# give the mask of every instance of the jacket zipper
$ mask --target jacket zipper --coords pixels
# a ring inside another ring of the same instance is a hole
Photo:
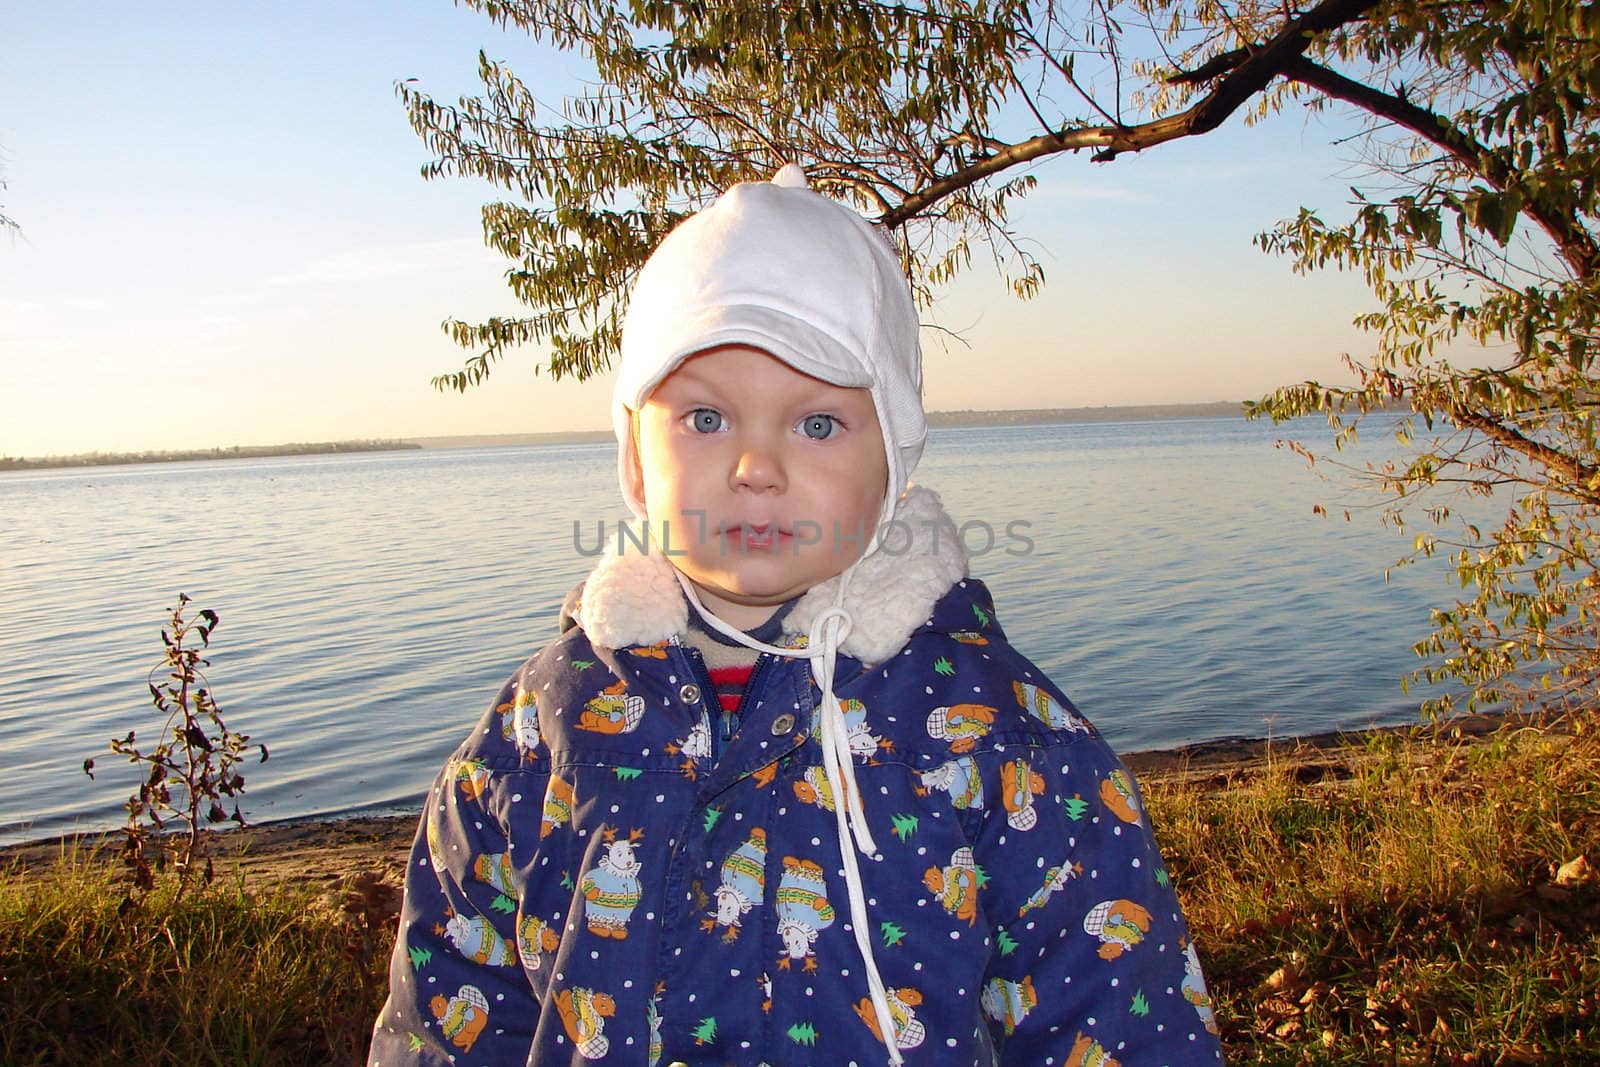
[[[683,649],[688,654],[702,691],[702,704],[708,714],[714,704],[717,717],[711,735],[711,768],[715,768],[718,764],[725,747],[731,740],[738,727],[745,706],[744,697],[756,691],[756,683],[772,658],[764,653],[759,654],[749,677],[741,693],[740,714],[723,710],[714,684],[700,650],[684,644]]]

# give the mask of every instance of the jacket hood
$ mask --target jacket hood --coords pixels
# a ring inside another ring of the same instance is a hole
[[[893,656],[928,618],[938,600],[967,574],[967,557],[956,528],[935,492],[913,485],[898,499],[893,518],[879,530],[880,545],[849,571],[842,606],[851,614],[852,626],[839,651],[867,664],[878,664]],[[618,537],[584,583],[577,619],[592,642],[612,648],[654,644],[685,633],[689,610],[669,560],[659,552],[624,551],[630,542]],[[785,635],[805,635],[820,613],[833,605],[838,585],[847,575],[839,575],[805,592],[782,623]]]

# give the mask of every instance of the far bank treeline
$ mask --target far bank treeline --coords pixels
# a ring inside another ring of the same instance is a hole
[[[0,457],[0,471],[13,470],[231,459],[420,449],[421,445],[409,441],[372,439],[349,441],[285,444],[265,446],[237,446],[190,450],[149,451],[130,453],[96,452],[38,458]]]

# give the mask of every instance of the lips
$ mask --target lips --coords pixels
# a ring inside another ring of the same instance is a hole
[[[789,543],[792,539],[793,533],[772,523],[741,523],[725,526],[721,532],[726,544],[736,548],[742,548],[749,551],[771,551]]]

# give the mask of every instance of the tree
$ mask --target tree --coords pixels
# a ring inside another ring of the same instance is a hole
[[[1420,649],[1444,657],[1427,671],[1467,683],[1474,702],[1495,702],[1538,686],[1562,696],[1589,697],[1595,684],[1593,507],[1600,504],[1600,457],[1595,456],[1590,342],[1595,326],[1595,92],[1600,86],[1595,7],[1569,0],[1517,6],[1494,0],[1328,0],[1302,7],[1238,0],[1093,0],[1077,10],[1019,0],[936,0],[911,7],[874,0],[636,1],[626,9],[601,0],[464,0],[497,22],[590,57],[599,80],[548,114],[507,67],[479,55],[484,96],[442,106],[410,83],[399,88],[414,127],[437,157],[424,174],[482,176],[518,196],[483,209],[485,240],[514,262],[508,281],[531,315],[445,326],[472,357],[434,384],[464,391],[516,344],[546,344],[551,375],[585,377],[609,363],[632,276],[666,230],[729,185],[801,160],[817,185],[851,201],[893,234],[917,295],[926,304],[983,247],[1019,297],[1037,293],[1044,274],[1008,221],[1008,209],[1035,187],[1033,164],[1053,154],[1087,152],[1095,162],[1211,131],[1238,111],[1257,118],[1294,100],[1366,116],[1362,146],[1379,186],[1357,194],[1351,220],[1330,225],[1308,210],[1259,239],[1303,271],[1331,266],[1364,271],[1378,306],[1359,320],[1374,335],[1374,353],[1351,361],[1354,387],[1305,383],[1274,392],[1249,410],[1275,419],[1325,411],[1343,441],[1374,408],[1399,405],[1414,413],[1399,433],[1418,447],[1410,464],[1370,471],[1399,523],[1421,490],[1521,488],[1503,526],[1487,534],[1468,525],[1417,540],[1421,555],[1449,547],[1472,597],[1436,615],[1437,632]],[[1448,519],[1449,505],[1430,502],[1433,519]]]
[[[1264,248],[1289,255],[1298,271],[1335,267],[1362,271],[1378,305],[1357,320],[1375,340],[1370,356],[1347,360],[1358,384],[1343,388],[1307,383],[1278,390],[1250,409],[1276,419],[1327,412],[1339,442],[1353,436],[1363,414],[1388,406],[1410,411],[1396,435],[1414,448],[1410,461],[1366,470],[1385,500],[1387,517],[1403,527],[1408,511],[1423,510],[1437,524],[1451,521],[1451,493],[1485,496],[1498,491],[1508,506],[1500,525],[1487,531],[1462,520],[1415,537],[1416,556],[1449,551],[1467,596],[1433,613],[1434,631],[1416,650],[1434,659],[1419,675],[1464,684],[1469,708],[1500,704],[1593,705],[1600,696],[1599,458],[1594,428],[1596,331],[1600,324],[1600,247],[1596,241],[1596,184],[1600,177],[1596,93],[1600,88],[1600,10],[1585,4],[1524,5],[1494,3],[1394,6],[1372,21],[1351,24],[1317,50],[1324,57],[1364,68],[1362,81],[1301,59],[1289,77],[1322,100],[1351,103],[1368,115],[1368,146],[1383,195],[1357,193],[1353,218],[1333,226],[1306,209],[1259,239]],[[1445,712],[1459,703],[1448,693],[1431,706]]]
[[[986,244],[1016,293],[1037,293],[1044,273],[1007,224],[1008,208],[1036,185],[1025,165],[1061,152],[1089,151],[1100,160],[1213,129],[1267,84],[1319,32],[1338,25],[1376,0],[1328,0],[1303,16],[1285,20],[1266,51],[1217,74],[1184,110],[1141,123],[1131,121],[1114,12],[1097,0],[1081,22],[1022,0],[941,0],[920,9],[868,0],[702,3],[642,2],[626,10],[603,0],[465,0],[497,22],[590,57],[599,81],[540,121],[545,110],[510,69],[479,54],[484,96],[442,106],[409,82],[398,87],[415,129],[438,158],[424,168],[424,176],[471,175],[487,179],[521,198],[485,207],[485,240],[515,263],[509,285],[534,313],[523,318],[445,324],[457,343],[476,352],[459,371],[434,379],[437,387],[461,390],[483,379],[508,349],[527,342],[549,345],[551,375],[583,378],[605,366],[616,349],[624,298],[636,270],[665,232],[733,182],[769,177],[784,162],[802,160],[814,185],[850,199],[897,235],[906,267],[923,302],[970,262],[974,244]],[[1105,94],[1075,73],[1080,53],[1101,57],[1116,76]],[[1087,117],[1071,116],[1048,102],[1056,95],[1082,99]]]

